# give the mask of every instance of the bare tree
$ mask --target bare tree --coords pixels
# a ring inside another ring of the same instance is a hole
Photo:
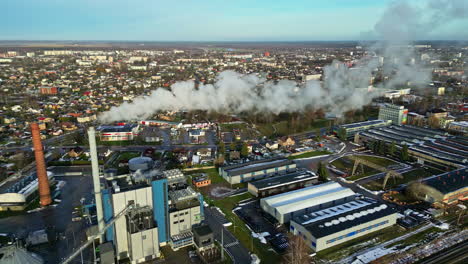
[[[306,264],[311,263],[311,260],[309,254],[309,248],[306,244],[305,240],[300,236],[291,234],[291,235],[287,236],[289,237],[289,246],[287,251],[284,256],[284,263],[291,264]]]

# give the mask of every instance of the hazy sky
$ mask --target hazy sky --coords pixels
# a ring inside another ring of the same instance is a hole
[[[136,40],[159,41],[263,41],[326,40],[354,40],[362,38],[362,33],[372,31],[376,23],[390,1],[386,0],[237,0],[230,1],[220,0],[39,0],[2,0],[0,5],[2,10],[0,17],[0,40]],[[466,19],[456,24],[450,23],[441,27],[438,31],[427,37],[429,39],[463,39],[467,36],[460,37],[461,31],[467,32],[468,24]]]

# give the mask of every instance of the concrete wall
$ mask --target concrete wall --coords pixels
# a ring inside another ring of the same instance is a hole
[[[151,259],[155,258],[160,256],[159,246],[157,243],[158,239],[158,235],[157,228],[153,228],[132,234],[128,234],[129,237],[130,251],[132,257],[133,263],[137,263],[142,262],[151,255]]]
[[[119,213],[127,206],[130,201],[133,201],[135,205],[144,206],[148,206],[153,208],[152,191],[151,187],[145,187],[134,190],[119,193],[115,193],[112,195],[113,207],[113,211],[114,217]],[[114,225],[115,228],[114,231],[117,258],[120,259],[129,256],[128,249],[129,251],[129,240],[127,230],[127,226],[125,217],[122,217],[116,221]],[[154,241],[155,245],[159,245],[159,241]]]
[[[174,236],[186,231],[191,230],[192,226],[200,223],[202,219],[201,215],[200,206],[190,208],[169,213],[170,237]]]

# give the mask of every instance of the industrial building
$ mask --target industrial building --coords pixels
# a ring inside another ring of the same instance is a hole
[[[468,121],[461,121],[459,122],[452,122],[448,124],[448,128],[447,128],[450,132],[455,133],[459,135],[466,136],[468,136]]]
[[[22,178],[16,181],[11,181],[6,183],[0,187],[0,211],[20,211],[25,209],[28,205],[31,202],[38,197],[38,190],[39,186],[36,171],[30,175]],[[49,183],[54,184],[55,180],[52,172],[47,171],[47,176]]]
[[[394,225],[397,219],[397,211],[393,208],[369,198],[363,198],[361,199],[354,199],[338,205],[324,206],[322,208],[303,214],[295,216],[291,221],[290,226],[290,230],[293,234],[298,235],[304,238],[306,244],[308,245],[316,252],[323,250],[382,229]]]
[[[404,106],[395,105],[391,104],[385,104],[379,108],[379,112],[378,119],[387,121],[388,120],[392,121],[392,124],[399,125],[406,124],[407,121],[408,109],[405,109]]]
[[[133,141],[135,136],[138,136],[139,130],[139,125],[135,124],[122,124],[124,125],[110,126],[101,126],[97,128],[98,133],[100,141]]]
[[[466,166],[465,168],[459,169],[430,177],[425,179],[420,182],[413,182],[408,188],[420,199],[441,207],[446,204],[455,204],[460,201],[464,201],[468,199],[468,169]]]
[[[293,218],[298,215],[303,215],[325,207],[344,203],[354,199],[357,194],[350,189],[343,187],[339,184],[335,182],[328,182],[323,184],[313,186],[264,198],[260,199],[260,205],[263,211],[269,214],[277,220],[281,224],[288,223]]]
[[[29,175],[30,176],[20,178],[19,180],[7,182],[0,187],[0,211],[5,210],[12,210],[16,211],[25,209],[30,202],[39,196],[39,202],[42,207],[50,205],[52,202],[50,186],[50,182],[54,182],[53,174],[46,171],[46,166],[40,132],[39,125],[36,123],[32,123],[31,128],[32,140],[36,165],[36,173]]]
[[[318,182],[318,176],[313,172],[303,169],[299,170],[296,171],[286,172],[287,173],[248,183],[248,191],[253,195],[257,197],[265,197],[286,192],[310,186]]]
[[[110,220],[130,204],[136,204],[138,209],[135,213],[133,209],[126,216],[115,221],[114,227],[107,232],[107,239],[114,242],[116,250],[117,260],[129,259],[135,261],[153,259],[159,256],[159,247],[168,244],[175,250],[182,247],[193,244],[191,228],[203,220],[202,196],[194,191],[189,187],[179,190],[170,190],[166,178],[156,178],[152,177],[140,182],[124,186],[126,179],[118,182],[121,184],[112,183],[113,186],[103,192],[104,214],[106,221]]]
[[[266,159],[237,164],[219,167],[219,173],[225,180],[231,184],[235,184],[247,182],[254,180],[261,179],[267,177],[296,168],[296,164],[292,161],[284,158],[274,158],[270,159]]]
[[[389,126],[392,122],[388,120],[371,120],[369,121],[359,122],[355,123],[339,125],[334,128],[334,133],[338,134],[338,130],[344,129],[346,134],[347,139],[348,138],[352,138],[356,133],[368,130],[374,128]]]
[[[112,227],[106,233],[107,240],[113,242],[116,250],[116,256],[119,261],[127,259],[134,263],[150,260],[160,256],[159,247],[168,244],[175,250],[193,244],[193,235],[191,231],[192,227],[200,224],[203,219],[203,199],[201,195],[189,187],[183,185],[182,182],[186,182],[184,175],[178,170],[173,170],[162,172],[157,171],[145,157],[140,157],[129,160],[130,174],[107,177],[103,194],[104,217],[106,222],[118,217],[119,213],[130,205],[136,205],[135,209],[130,210],[125,216],[117,219]]]
[[[406,125],[402,126],[393,125],[388,127],[376,128],[358,133],[355,137],[355,142],[365,144],[375,141],[381,141],[390,144],[394,142],[400,149],[403,144],[408,146],[408,151],[409,155],[416,159],[421,164],[427,164],[438,167],[442,169],[459,168],[465,167],[468,163],[468,140],[463,137],[451,135],[443,131]]]

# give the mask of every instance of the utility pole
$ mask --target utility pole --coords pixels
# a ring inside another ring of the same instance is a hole
[[[222,234],[221,239],[221,243],[222,247],[221,252],[222,259],[224,262],[224,230],[223,232],[224,228],[223,226],[222,228],[222,232],[221,232]]]

